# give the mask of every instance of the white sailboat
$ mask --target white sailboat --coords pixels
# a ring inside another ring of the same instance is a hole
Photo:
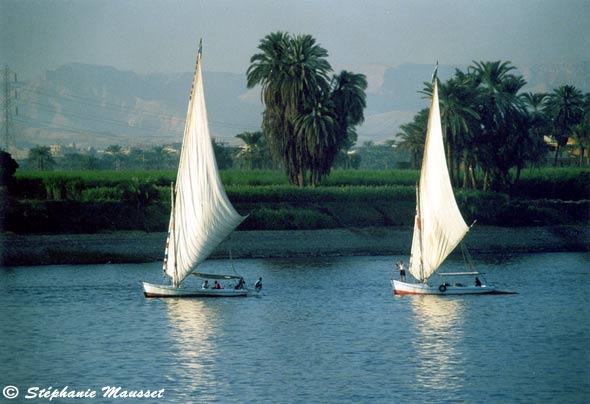
[[[245,296],[249,292],[245,285],[241,276],[237,274],[207,274],[196,272],[197,268],[213,251],[246,218],[237,213],[228,198],[220,179],[209,130],[204,93],[201,66],[201,45],[199,48],[189,104],[176,183],[172,188],[171,214],[163,268],[167,283],[157,284],[142,282],[145,297],[190,297],[213,296]],[[200,285],[188,286],[183,282],[190,274],[213,281],[208,288]],[[227,283],[225,288],[213,288],[219,282]],[[239,285],[228,287],[227,282],[234,282]]]
[[[469,230],[459,210],[453,193],[445,155],[439,105],[437,80],[434,76],[434,82],[420,180],[416,189],[417,203],[409,271],[416,281],[412,283],[392,279],[393,294],[478,294],[501,293],[494,286],[481,283],[478,272],[437,273],[438,268],[465,236]],[[445,280],[455,276],[471,277],[468,282],[450,282]]]

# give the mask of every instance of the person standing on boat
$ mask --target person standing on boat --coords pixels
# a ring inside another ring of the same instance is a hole
[[[406,276],[405,267],[403,261],[400,261],[398,265],[400,273],[400,281],[405,282],[406,282]]]

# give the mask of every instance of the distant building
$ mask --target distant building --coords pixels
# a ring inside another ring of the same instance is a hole
[[[67,154],[71,154],[78,153],[78,150],[75,143],[72,143],[68,145],[59,144],[55,144],[49,145],[50,152],[53,158],[54,157],[63,157]]]
[[[163,150],[168,153],[171,154],[179,154],[181,149],[182,145],[181,143],[175,143],[171,144],[163,145]]]

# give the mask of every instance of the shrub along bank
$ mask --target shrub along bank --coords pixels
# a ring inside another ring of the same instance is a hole
[[[72,173],[23,173],[18,175],[14,188],[4,195],[0,216],[1,230],[19,233],[86,233],[123,230],[166,231],[168,225],[170,205],[170,184],[175,174],[171,172],[109,172],[93,171]],[[385,226],[412,226],[415,210],[415,182],[419,176],[416,171],[401,170],[381,171],[334,171],[325,186],[314,188],[297,188],[289,185],[281,172],[269,171],[240,172],[236,171],[221,172],[229,198],[240,213],[249,215],[238,229],[245,230],[285,230]],[[476,219],[481,225],[512,226],[535,226],[588,223],[590,213],[590,170],[543,170],[535,175],[524,176],[519,187],[509,195],[465,190],[456,190],[457,200],[468,224]]]

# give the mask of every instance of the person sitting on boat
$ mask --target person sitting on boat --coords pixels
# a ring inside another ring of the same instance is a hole
[[[478,277],[476,277],[475,280],[475,286],[477,287],[481,287],[482,285],[482,284]]]
[[[244,288],[245,284],[244,279],[242,278],[240,278],[237,285],[235,287],[236,290],[240,290]]]
[[[202,285],[202,289],[209,289],[209,285],[208,280],[205,280]]]
[[[214,283],[214,289],[222,289],[222,288],[218,281],[216,280]]]
[[[262,279],[260,276],[259,278],[255,284],[255,289],[258,293],[262,288]]]

